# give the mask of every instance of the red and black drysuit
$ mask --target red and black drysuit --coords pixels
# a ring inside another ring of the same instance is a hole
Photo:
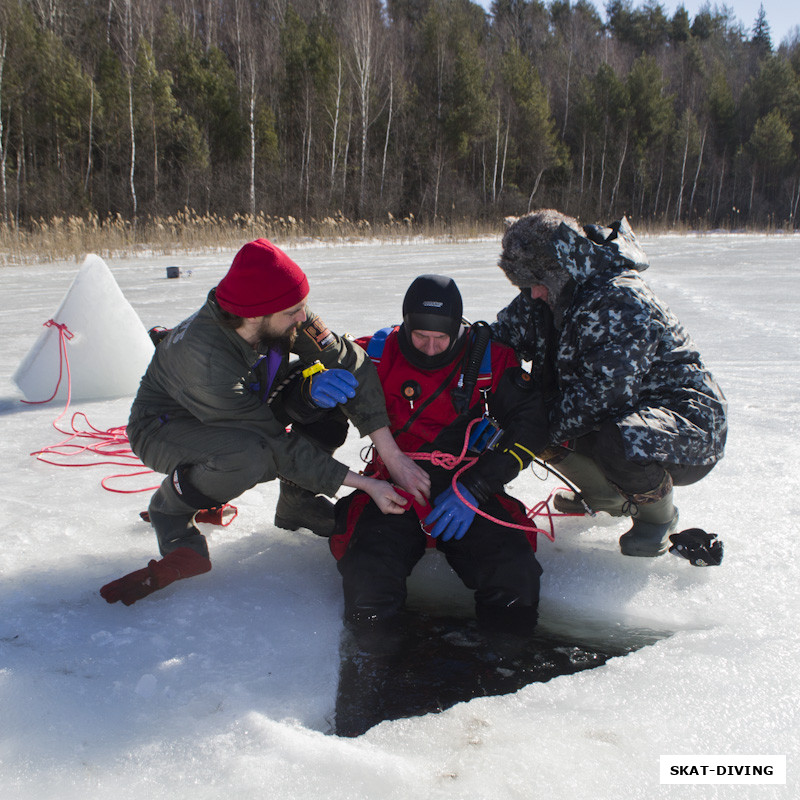
[[[497,447],[484,452],[457,480],[475,496],[481,510],[501,520],[531,526],[524,505],[504,492],[503,487],[531,462],[532,455],[546,443],[545,415],[541,398],[509,347],[490,341],[467,411],[459,415],[452,394],[461,378],[465,354],[474,334],[467,329],[449,364],[429,371],[415,366],[403,354],[399,337],[405,333],[398,327],[356,341],[373,357],[384,392],[391,429],[401,449],[407,453],[440,451],[460,454],[469,422],[483,415],[485,407],[505,432]],[[463,539],[442,541],[430,537],[422,530],[417,512],[413,508],[400,515],[383,515],[366,494],[358,491],[337,503],[337,529],[330,544],[344,582],[345,618],[352,623],[386,621],[403,608],[406,598],[406,580],[428,545],[439,548],[467,587],[474,591],[478,622],[495,629],[531,630],[536,622],[541,568],[535,556],[535,533],[507,527],[476,514]],[[433,499],[450,486],[454,472],[426,461],[417,462],[431,475],[431,495]],[[382,464],[374,459],[365,473],[381,473]]]

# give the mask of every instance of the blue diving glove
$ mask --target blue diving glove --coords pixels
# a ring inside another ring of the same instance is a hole
[[[342,404],[355,396],[358,381],[349,371],[342,369],[330,369],[313,374],[310,379],[309,395],[314,404],[321,408],[333,408],[338,404]]]
[[[426,531],[434,538],[440,538],[445,542],[452,538],[459,540],[465,535],[475,516],[475,511],[461,501],[451,486],[436,498],[433,510],[428,514],[423,523]],[[478,502],[469,490],[460,483],[456,483],[460,494],[473,506],[477,508]]]

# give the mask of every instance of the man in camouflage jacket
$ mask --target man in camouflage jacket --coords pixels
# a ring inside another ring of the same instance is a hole
[[[722,456],[727,433],[726,400],[684,328],[639,276],[649,264],[625,218],[609,227],[586,226],[552,209],[522,216],[506,229],[499,265],[521,292],[498,316],[492,328],[496,338],[514,347],[521,359],[530,361],[547,394],[551,446],[547,459],[580,489],[580,495],[559,492],[554,501],[558,511],[580,513],[585,507],[633,517],[633,526],[619,541],[625,555],[653,556],[664,553],[679,518],[673,503],[673,486],[693,483],[706,475]]]

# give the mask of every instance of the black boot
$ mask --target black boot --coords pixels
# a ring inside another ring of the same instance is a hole
[[[277,527],[293,531],[302,528],[308,529],[319,536],[327,538],[331,536],[334,531],[335,519],[334,504],[326,498],[311,491],[281,479],[279,497],[276,507],[274,523]]]
[[[188,547],[208,559],[209,553],[206,540],[194,524],[194,517],[198,510],[186,505],[175,492],[169,476],[152,497],[148,510],[149,520],[156,533],[161,554],[166,555],[180,547]]]
[[[148,510],[149,520],[156,533],[161,554],[165,555],[181,547],[188,547],[208,559],[209,555],[206,539],[194,525],[194,519],[199,509],[205,509],[223,505],[223,503],[207,495],[194,486],[189,476],[193,465],[180,465],[167,476],[151,499]]]

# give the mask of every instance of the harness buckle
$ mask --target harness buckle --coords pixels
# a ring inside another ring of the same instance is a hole
[[[469,450],[479,454],[494,449],[503,434],[503,430],[500,426],[498,422],[488,415],[484,415],[475,425],[470,433],[468,445]]]

